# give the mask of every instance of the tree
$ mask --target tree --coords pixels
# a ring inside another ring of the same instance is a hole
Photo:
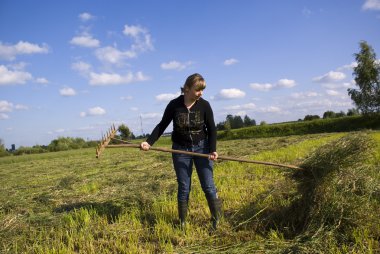
[[[353,108],[351,109],[349,109],[347,113],[347,116],[350,116],[359,115],[359,113],[357,109]]]
[[[260,126],[264,126],[268,124],[267,123],[266,121],[261,121],[260,124]]]
[[[360,111],[364,114],[367,114],[375,112],[380,112],[380,64],[376,59],[376,55],[372,47],[365,41],[360,41],[360,52],[355,54],[355,58],[357,62],[357,65],[354,69],[353,75],[355,76],[355,81],[359,89],[348,89],[348,93],[351,98],[354,102],[358,109]]]
[[[218,131],[226,129],[225,128],[226,121],[225,123],[225,121],[223,122],[218,122],[220,123],[216,124],[216,127]]]
[[[245,115],[244,120],[244,127],[254,126],[256,125],[256,121],[254,119],[250,119],[247,115]]]
[[[217,130],[225,130],[228,128],[229,130],[234,129],[242,128],[243,127],[254,126],[256,125],[256,121],[254,119],[250,119],[246,114],[243,121],[242,117],[237,115],[235,116],[229,114],[226,116],[226,120],[217,124],[216,125]]]
[[[332,111],[326,111],[325,113],[324,111],[323,118],[323,119],[330,118],[335,118],[336,117],[336,113]]]
[[[0,139],[0,157],[5,156],[10,154],[7,152],[2,139]]]
[[[224,129],[228,134],[231,130],[231,125],[230,121],[226,121],[224,125]]]
[[[320,119],[320,116],[316,115],[307,115],[304,117],[304,121],[309,121],[313,120]]]
[[[132,134],[130,130],[126,125],[123,124],[118,127],[118,132],[120,133],[120,137],[124,140],[128,140],[131,136]]]
[[[343,111],[341,111],[335,114],[336,119],[337,118],[346,116],[346,113]]]
[[[242,116],[235,116],[234,115],[233,120],[231,124],[231,128],[234,129],[236,129],[244,127],[244,123],[242,118],[240,117]]]

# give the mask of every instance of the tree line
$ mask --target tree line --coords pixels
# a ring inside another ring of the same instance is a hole
[[[10,155],[14,155],[33,154],[50,152],[62,151],[85,148],[94,147],[99,143],[96,141],[86,141],[82,138],[63,137],[59,137],[59,138],[52,140],[49,145],[37,145],[30,147],[25,146],[21,146],[13,151],[7,150],[4,145],[0,138],[0,157]]]

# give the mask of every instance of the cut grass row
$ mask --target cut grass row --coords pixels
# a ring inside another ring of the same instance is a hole
[[[0,159],[0,183],[1,189],[0,204],[0,247],[3,252],[16,253],[125,253],[178,252],[220,252],[237,253],[264,250],[268,252],[281,252],[294,245],[299,249],[311,250],[307,244],[295,244],[294,228],[283,228],[284,224],[276,224],[277,218],[283,216],[286,209],[298,199],[297,182],[289,176],[292,171],[258,165],[219,161],[215,167],[215,179],[219,194],[223,201],[225,216],[217,232],[209,235],[209,211],[195,172],[193,176],[193,185],[190,200],[189,223],[186,233],[178,229],[177,222],[176,184],[170,155],[153,152],[144,153],[133,149],[107,149],[100,160],[96,160],[93,149],[81,150],[3,158]],[[347,133],[338,133],[270,138],[223,141],[219,142],[219,154],[259,160],[300,165],[304,158],[326,143],[339,139]],[[357,234],[358,244],[364,244],[362,250],[377,243],[368,243],[373,238],[358,230]],[[332,239],[327,249],[344,252]],[[370,134],[380,148],[380,132],[374,132]],[[380,156],[378,148],[372,163],[378,163]],[[155,146],[168,146],[169,142],[164,139]]]

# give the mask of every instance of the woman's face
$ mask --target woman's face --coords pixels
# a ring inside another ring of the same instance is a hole
[[[198,100],[203,94],[204,87],[200,87],[200,86],[193,85],[189,91],[188,89],[186,95],[192,100]]]

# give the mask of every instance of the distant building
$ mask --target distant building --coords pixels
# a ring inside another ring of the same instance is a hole
[[[9,151],[14,152],[16,149],[15,144],[12,144],[11,146],[11,150]]]

